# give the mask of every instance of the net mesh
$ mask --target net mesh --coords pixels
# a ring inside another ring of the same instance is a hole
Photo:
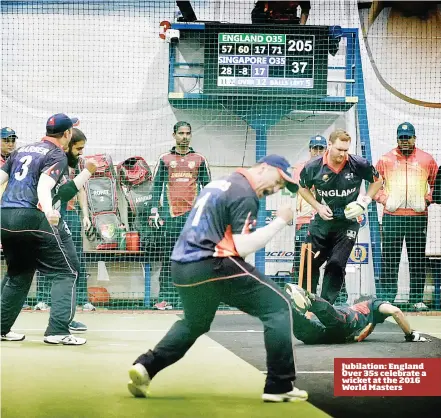
[[[249,167],[266,153],[282,154],[296,167],[310,159],[309,138],[319,136],[327,138],[335,129],[344,129],[352,136],[351,151],[378,165],[384,155],[397,147],[397,125],[407,121],[415,127],[417,148],[428,154],[416,159],[386,157],[385,188],[387,214],[382,203],[372,204],[363,220],[346,268],[346,284],[337,303],[352,303],[360,294],[376,294],[395,302],[405,309],[440,310],[441,252],[441,217],[438,205],[429,206],[429,228],[424,210],[434,186],[434,174],[428,166],[432,157],[437,167],[441,161],[438,133],[441,127],[440,10],[402,10],[397,6],[380,9],[375,4],[352,1],[283,3],[283,7],[266,7],[263,1],[190,1],[198,21],[190,24],[191,16],[173,1],[45,1],[2,2],[2,126],[11,126],[18,135],[17,147],[34,142],[44,136],[44,124],[49,115],[60,112],[79,117],[81,129],[87,137],[84,156],[108,155],[115,170],[92,179],[86,187],[90,217],[97,233],[86,236],[83,223],[84,215],[77,202],[64,216],[74,239],[81,265],[76,303],[87,310],[91,304],[102,309],[157,309],[182,308],[170,276],[170,254],[189,212],[174,216],[183,198],[170,193],[179,189],[187,200],[193,177],[199,187],[207,182],[195,159],[184,160],[181,174],[173,174],[173,166],[165,171],[163,182],[154,182],[175,143],[173,127],[178,120],[191,123],[191,147],[206,160],[211,179],[227,175],[239,167]],[[278,206],[289,201],[298,211],[296,220],[248,260],[282,285],[299,277],[301,246],[309,226],[299,198],[282,191],[261,202],[260,226],[273,219]],[[31,308],[50,306],[51,281],[36,273],[26,304]],[[156,230],[150,210],[156,205],[165,224]],[[127,178],[117,165],[129,160]],[[141,157],[147,164],[135,165],[133,157]],[[152,177],[138,178],[143,167]],[[109,211],[106,205],[111,205],[112,218],[100,216]]]

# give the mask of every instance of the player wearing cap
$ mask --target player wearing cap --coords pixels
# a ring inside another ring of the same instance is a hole
[[[296,227],[294,249],[294,255],[293,272],[296,277],[298,274],[300,263],[300,254],[301,244],[305,241],[308,231],[310,222],[314,212],[312,206],[305,201],[299,194],[297,197],[297,206]],[[327,141],[323,136],[317,135],[310,138],[309,145],[309,152],[310,156],[309,161],[316,157],[321,156],[325,153],[327,146]],[[305,161],[295,165],[293,172],[294,179],[298,182],[300,177],[300,173],[307,162]]]
[[[0,163],[0,167],[2,167],[11,154],[16,148],[16,141],[18,138],[15,131],[11,128],[7,127],[1,128],[1,148]],[[0,188],[0,199],[6,186],[6,182]]]
[[[397,147],[382,156],[375,167],[384,179],[384,186],[374,198],[385,207],[382,222],[382,268],[380,282],[380,293],[382,298],[393,302],[397,294],[398,273],[404,237],[409,261],[410,285],[409,301],[415,310],[428,310],[427,306],[423,302],[423,298],[426,270],[426,259],[425,255],[427,220],[427,206],[432,202],[432,194],[438,169],[436,162],[433,157],[415,146],[416,139],[414,126],[407,121],[399,125],[397,129]]]
[[[392,316],[405,334],[405,340],[409,342],[425,342],[430,340],[422,336],[419,332],[412,330],[410,325],[403,313],[399,308],[387,302],[372,296],[363,296],[357,299],[353,305],[348,307],[335,307],[315,294],[305,291],[297,285],[287,283],[285,290],[292,300],[294,319],[294,336],[306,344],[324,344],[360,342],[367,338],[372,332],[378,323],[383,323],[386,318]],[[313,313],[315,317],[308,318],[305,314],[307,312]]]
[[[255,228],[260,198],[273,194],[286,187],[294,194],[298,188],[290,174],[290,165],[285,158],[275,155],[265,157],[249,169],[239,169],[228,177],[211,182],[204,188],[192,209],[172,255],[172,278],[181,298],[185,318],[176,322],[155,348],[139,356],[130,370],[129,390],[134,396],[145,397],[150,381],[160,371],[181,359],[200,336],[208,331],[221,301],[258,318],[263,322],[268,372],[262,399],[269,402],[298,401],[307,400],[307,393],[294,387],[292,383],[296,378],[293,352],[292,315],[290,299],[280,290],[277,284],[243,260],[246,256],[265,246],[270,239],[286,226],[294,214],[289,206],[278,209],[276,219],[263,228]]]
[[[26,336],[10,331],[28,294],[34,274],[37,269],[43,274],[52,276],[52,305],[48,326],[45,332],[44,342],[51,344],[82,345],[87,340],[70,335],[68,326],[74,316],[75,308],[75,284],[78,272],[78,260],[72,240],[63,223],[59,223],[60,213],[52,208],[52,201],[55,188],[67,170],[67,158],[65,153],[72,135],[72,128],[77,119],[71,119],[64,114],[56,114],[49,118],[46,125],[46,136],[39,142],[22,147],[13,152],[0,171],[0,184],[9,181],[1,202],[1,238],[7,266],[7,281],[2,293],[1,302],[1,339],[8,341],[22,341]]]
[[[170,299],[176,296],[171,280],[171,263],[170,259],[171,253],[192,207],[201,188],[210,182],[211,176],[207,160],[204,156],[194,151],[189,145],[192,137],[191,126],[188,122],[180,121],[173,126],[173,134],[176,144],[169,152],[161,155],[155,169],[152,192],[150,224],[156,226],[159,230],[159,239],[162,252],[162,266],[159,279],[160,283],[159,302],[153,306],[159,310],[171,309]]]
[[[339,129],[330,134],[328,145],[328,149],[323,156],[308,162],[300,173],[300,194],[313,208],[317,212],[310,223],[307,241],[312,244],[312,293],[316,292],[320,274],[320,266],[326,261],[321,297],[333,304],[337,298],[344,283],[346,265],[356,239],[360,225],[357,220],[365,211],[382,184],[382,180],[373,166],[365,158],[347,153],[352,139],[347,132]],[[363,180],[370,182],[366,195],[361,195],[360,190]]]
[[[0,164],[0,168],[4,164],[11,153],[15,150],[16,146],[16,141],[18,137],[13,129],[8,127],[1,128],[1,147]]]

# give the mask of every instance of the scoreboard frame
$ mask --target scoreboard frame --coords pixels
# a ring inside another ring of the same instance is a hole
[[[325,97],[327,92],[328,57],[329,43],[329,26],[266,25],[239,25],[206,23],[204,43],[204,94],[267,96],[292,96]]]

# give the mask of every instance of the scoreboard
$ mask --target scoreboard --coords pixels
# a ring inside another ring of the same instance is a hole
[[[217,86],[253,87],[263,87],[267,88],[274,87],[312,89],[314,85],[314,61],[315,35],[304,35],[300,36],[279,34],[218,33],[218,71]]]
[[[289,96],[293,95],[321,97],[326,96],[327,84],[327,74],[329,39],[329,27],[317,26],[279,25],[246,25],[206,24],[204,74],[204,93],[213,94],[238,95],[254,95]]]

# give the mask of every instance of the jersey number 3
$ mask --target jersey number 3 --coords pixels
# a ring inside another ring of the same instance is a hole
[[[21,158],[19,161],[23,163],[20,171],[15,173],[15,179],[19,181],[23,180],[27,175],[29,170],[29,166],[32,161],[32,156],[30,156],[29,155]]]
[[[192,222],[192,226],[198,226],[199,223],[202,215],[203,209],[208,200],[211,195],[210,191],[208,193],[203,196],[204,197],[199,198],[195,204],[194,208],[197,209],[196,213]]]

